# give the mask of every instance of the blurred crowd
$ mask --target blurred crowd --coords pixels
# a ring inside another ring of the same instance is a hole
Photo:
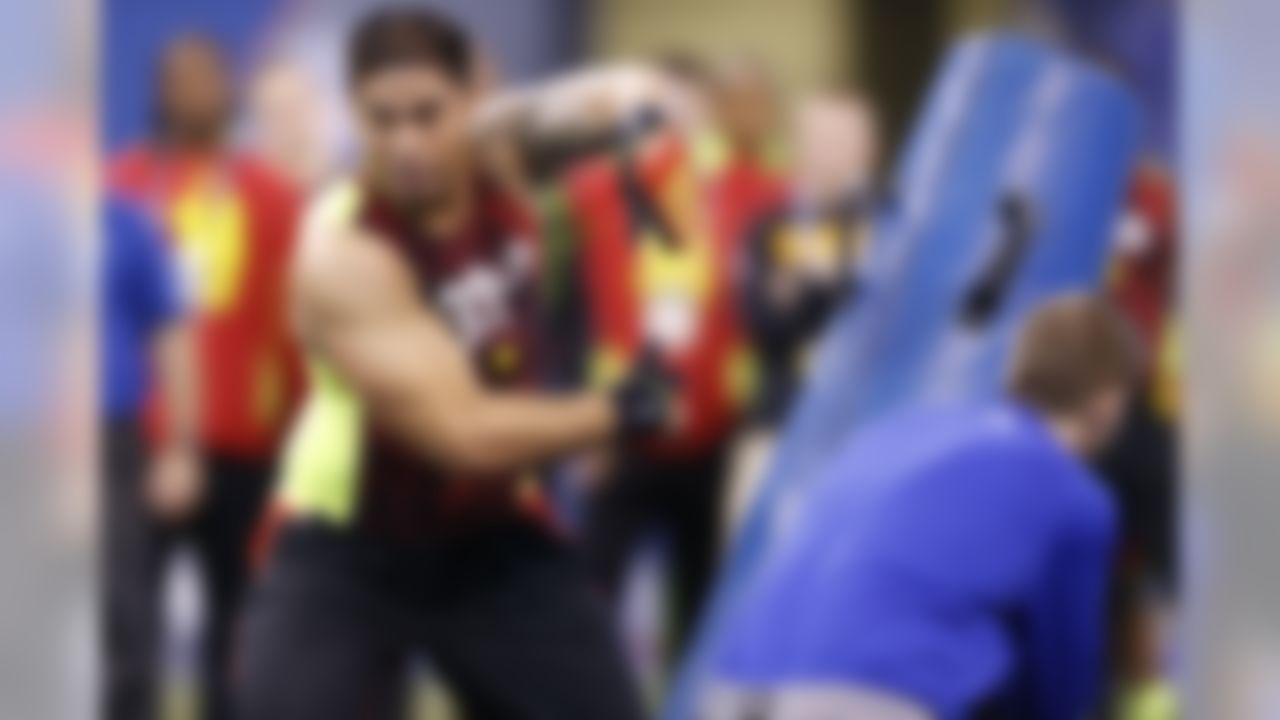
[[[680,376],[678,432],[647,443],[582,454],[556,468],[548,485],[558,520],[575,539],[600,590],[620,606],[625,603],[637,556],[657,536],[669,603],[658,603],[650,623],[661,649],[648,658],[658,685],[684,650],[714,580],[718,564],[769,460],[774,440],[804,389],[817,343],[839,308],[858,302],[867,249],[880,214],[894,202],[876,99],[856,87],[831,86],[799,92],[780,85],[766,59],[750,54],[707,56],[689,49],[635,62],[582,68],[531,87],[505,87],[491,61],[478,74],[485,91],[473,145],[489,179],[539,212],[538,252],[547,280],[538,293],[546,386],[616,384],[637,347],[661,353]],[[292,333],[286,290],[308,199],[349,170],[315,77],[285,59],[271,59],[238,83],[222,50],[208,35],[175,36],[157,60],[151,132],[108,160],[104,293],[105,583],[106,718],[155,717],[163,690],[164,580],[176,547],[187,547],[201,580],[200,694],[204,718],[228,718],[238,616],[274,523],[271,490],[289,423],[307,393],[302,354]],[[1160,704],[1170,661],[1168,614],[1174,600],[1178,322],[1173,303],[1179,229],[1170,169],[1150,156],[1137,166],[1123,214],[1117,217],[1106,292],[1139,331],[1147,364],[1121,437],[1098,464],[1122,510],[1122,551],[1116,560],[1111,698],[1132,713]],[[590,236],[598,251],[578,252],[582,235]]]

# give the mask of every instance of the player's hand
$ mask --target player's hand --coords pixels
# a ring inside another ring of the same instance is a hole
[[[172,523],[180,522],[188,518],[197,510],[204,498],[205,484],[199,457],[194,450],[182,447],[166,447],[160,449],[152,460],[146,480],[145,497],[149,509],[161,521]]]
[[[678,378],[654,350],[646,350],[632,368],[630,373],[614,391],[613,400],[620,434],[624,437],[632,437],[653,435],[674,429],[677,419],[677,402]]]

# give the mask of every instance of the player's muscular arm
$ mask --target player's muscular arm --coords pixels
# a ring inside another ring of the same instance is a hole
[[[600,122],[613,123],[619,122],[641,107],[662,104],[672,90],[659,73],[641,64],[617,64],[575,72],[563,77],[531,87],[503,92],[487,100],[481,108],[477,122],[477,129],[482,135],[495,132],[508,131],[518,125],[535,137],[596,129]]]
[[[421,303],[414,281],[398,259],[374,239],[357,236],[336,238],[303,256],[296,285],[298,318],[304,341],[328,360],[362,397],[375,421],[436,462],[463,472],[498,472],[532,465],[606,439],[615,430],[615,411],[610,396],[599,393],[560,395],[491,391],[480,384],[464,351],[439,318]]]

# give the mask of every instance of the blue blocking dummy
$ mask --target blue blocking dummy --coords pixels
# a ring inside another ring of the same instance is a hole
[[[821,344],[815,371],[779,439],[777,452],[729,553],[695,641],[678,676],[664,719],[691,720],[711,674],[710,659],[730,628],[735,601],[750,584],[761,559],[784,529],[809,481],[829,463],[831,452],[855,430],[888,411],[923,403],[991,397],[998,393],[1005,355],[1020,318],[1034,304],[1063,290],[1097,288],[1102,276],[1111,230],[1122,202],[1137,144],[1137,105],[1115,79],[1046,45],[1010,34],[969,38],[951,51],[928,96],[895,177],[892,206],[877,223],[863,291],[839,314]]]

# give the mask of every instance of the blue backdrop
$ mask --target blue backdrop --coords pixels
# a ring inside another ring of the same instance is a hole
[[[114,151],[148,130],[155,59],[166,42],[176,34],[195,30],[211,35],[226,48],[242,80],[273,36],[295,23],[312,27],[332,27],[334,38],[331,51],[335,60],[341,56],[344,31],[356,17],[381,3],[361,0],[106,0],[103,15],[102,127],[104,147]],[[495,56],[505,76],[515,81],[538,77],[580,57],[587,4],[580,0],[431,0],[422,4],[443,9],[468,27],[483,46]]]

